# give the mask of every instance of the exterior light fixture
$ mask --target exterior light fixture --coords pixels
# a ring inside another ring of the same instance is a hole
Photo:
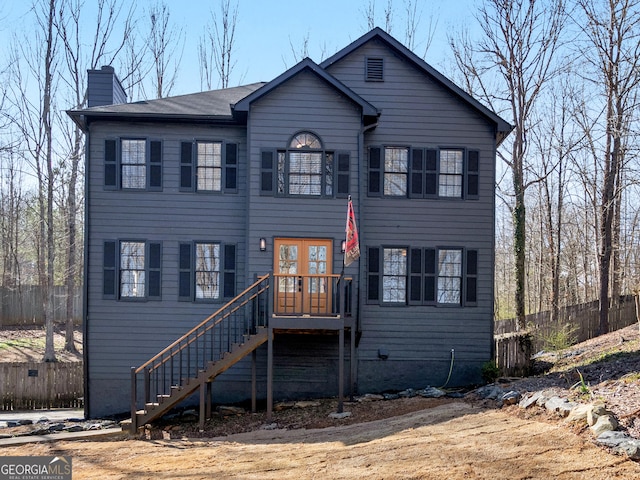
[[[267,247],[266,243],[266,239],[263,237],[262,236],[259,240],[259,248],[261,252],[262,252],[266,251]]]
[[[346,249],[346,240],[342,240],[341,245],[341,253],[345,253]]]

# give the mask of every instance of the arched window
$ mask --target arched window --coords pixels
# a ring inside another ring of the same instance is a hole
[[[291,149],[322,149],[322,144],[319,138],[315,135],[309,132],[301,132],[294,136],[291,141],[289,147]]]
[[[310,132],[298,132],[289,142],[287,150],[278,152],[278,194],[290,195],[333,196],[333,170],[334,156],[333,152],[326,152],[323,148],[321,138]]]

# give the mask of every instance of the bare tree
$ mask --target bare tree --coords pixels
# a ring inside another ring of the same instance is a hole
[[[124,89],[128,99],[132,100],[144,97],[144,93],[143,82],[149,69],[146,62],[147,58],[146,49],[138,44],[140,40],[133,29],[125,38],[125,45],[121,56],[119,56],[119,78]]]
[[[296,64],[305,58],[309,57],[309,32],[307,32],[300,42],[299,46],[296,47],[289,36],[289,41],[290,49]]]
[[[215,10],[211,10],[211,23],[206,27],[204,35],[200,38],[198,49],[201,83],[201,88],[214,89],[214,74],[217,74],[219,80],[218,85],[222,88],[229,87],[230,76],[235,64],[233,56],[235,44],[235,32],[238,14],[238,2],[232,5],[230,0],[221,0],[219,14]]]
[[[162,1],[153,5],[147,15],[150,23],[149,34],[146,44],[151,57],[153,74],[152,81],[154,89],[155,98],[163,98],[169,95],[177,79],[185,41],[183,28],[178,29],[170,23],[170,11],[166,3]]]
[[[17,157],[11,151],[4,151],[2,157],[2,167],[0,174],[0,248],[2,254],[2,267],[1,286],[15,290],[19,290],[21,286],[20,268],[21,231],[20,218],[25,215],[26,202],[23,191],[23,177]]]
[[[612,268],[612,260],[620,226],[619,217],[621,193],[625,187],[621,182],[628,154],[631,125],[637,105],[638,88],[640,80],[640,13],[638,0],[611,0],[601,3],[579,0],[578,4],[584,16],[584,21],[578,21],[588,42],[581,53],[590,72],[595,75],[596,88],[600,87],[604,115],[600,118],[604,139],[593,143],[593,150],[602,172],[599,208],[599,246],[598,263],[599,267],[600,333],[607,333],[609,329],[608,316]]]
[[[96,15],[90,24],[94,26],[89,49],[82,37],[83,15],[83,3],[78,0],[62,0],[57,16],[57,32],[62,43],[65,70],[60,74],[66,85],[69,96],[67,101],[75,110],[87,107],[86,78],[86,69],[98,69],[101,63],[111,64],[124,48],[126,39],[131,35],[132,25],[132,9],[128,13],[123,22],[120,21],[121,7],[117,0],[99,0],[96,9]],[[76,288],[76,279],[80,276],[78,248],[80,241],[77,224],[82,203],[78,191],[82,184],[82,168],[84,156],[84,136],[79,127],[63,114],[57,118],[60,129],[63,150],[59,167],[61,178],[60,192],[64,195],[60,206],[65,218],[65,247],[66,267],[64,273],[66,292],[66,320],[65,350],[75,352],[73,316],[73,298]],[[117,27],[121,32],[120,40],[113,41]]]
[[[561,79],[557,88],[551,90],[547,100],[539,110],[539,118],[536,128],[532,130],[532,140],[534,152],[539,159],[539,171],[537,175],[541,180],[539,184],[541,195],[541,221],[542,228],[541,241],[544,241],[546,270],[541,270],[541,287],[545,285],[550,287],[549,298],[551,310],[551,321],[556,322],[558,318],[561,291],[560,278],[563,267],[563,237],[565,233],[565,202],[570,199],[569,182],[567,175],[567,166],[570,156],[582,139],[574,132],[573,115],[573,104],[572,71]],[[543,310],[544,295],[541,290],[538,295],[541,304],[538,310]]]
[[[368,0],[368,2],[364,8],[363,13],[367,23],[367,31],[371,30],[376,27],[377,20],[376,13],[376,4],[375,0]],[[393,0],[387,0],[387,4],[383,12],[384,30],[388,33],[392,34],[393,20]],[[412,0],[408,0],[410,4]]]
[[[39,281],[41,285],[45,327],[45,351],[43,361],[48,362],[56,361],[53,339],[53,292],[55,251],[53,203],[54,188],[53,141],[53,106],[57,67],[57,39],[54,25],[56,9],[55,0],[42,0],[33,7],[35,26],[28,40],[16,39],[11,62],[12,78],[8,99],[11,112],[5,111],[13,126],[19,133],[22,141],[20,155],[29,162],[36,175],[37,181],[37,206],[39,224],[37,237],[38,269]],[[37,94],[29,95],[28,78],[36,79],[37,85]],[[24,68],[30,73],[24,76]]]
[[[510,152],[501,156],[509,168],[512,178],[513,200],[512,213],[514,229],[515,297],[516,314],[519,328],[525,329],[526,191],[539,178],[527,178],[530,174],[527,162],[528,137],[531,126],[532,113],[545,85],[555,73],[554,64],[560,36],[565,20],[565,7],[562,0],[543,2],[532,0],[490,0],[481,5],[477,18],[483,33],[483,39],[476,45],[472,44],[467,37],[462,36],[458,39],[449,38],[457,64],[465,78],[467,88],[496,111],[508,111],[514,125],[510,138]]]

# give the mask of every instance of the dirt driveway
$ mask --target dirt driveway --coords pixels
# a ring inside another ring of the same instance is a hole
[[[68,455],[72,457],[74,479],[243,479],[451,479],[640,479],[640,464],[612,455],[590,443],[588,436],[574,434],[565,425],[545,422],[539,418],[525,419],[502,410],[484,409],[461,400],[396,417],[366,423],[312,430],[263,430],[210,439],[192,439],[145,441],[138,440],[80,441],[27,445],[1,449],[0,455]]]

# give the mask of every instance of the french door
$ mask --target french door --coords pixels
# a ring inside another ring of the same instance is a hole
[[[332,260],[332,240],[323,239],[277,238],[274,242],[274,268],[276,282],[274,308],[276,314],[303,315],[326,315],[331,313],[332,306],[331,302],[332,280],[331,272]]]

